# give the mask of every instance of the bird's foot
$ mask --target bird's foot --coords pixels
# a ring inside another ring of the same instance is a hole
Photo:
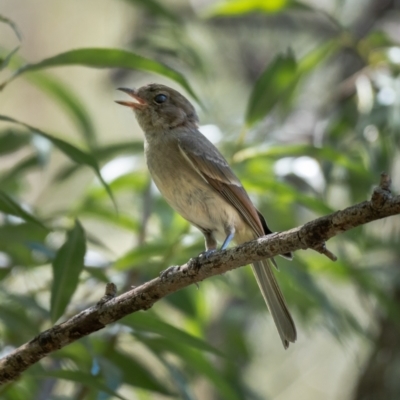
[[[168,279],[170,275],[176,272],[180,271],[180,266],[171,266],[166,269],[160,272],[159,276],[162,282],[164,282]]]
[[[199,257],[205,257],[206,259],[209,258],[210,255],[217,251],[216,249],[209,249],[204,251],[199,254]]]

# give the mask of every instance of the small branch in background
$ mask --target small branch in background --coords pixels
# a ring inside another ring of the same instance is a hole
[[[101,298],[97,304],[99,306],[100,306],[107,302],[116,297],[117,292],[117,288],[115,284],[111,282],[106,284],[105,293],[105,295]]]
[[[382,174],[380,185],[374,190],[371,201],[366,201],[312,221],[302,226],[286,231],[262,237],[225,251],[217,252],[206,258],[202,257],[193,258],[166,276],[149,281],[115,298],[115,284],[107,284],[105,296],[96,305],[85,310],[66,321],[47,330],[12,352],[0,360],[0,385],[14,380],[25,370],[49,354],[81,338],[99,330],[129,314],[152,307],[154,303],[167,295],[190,285],[259,260],[302,249],[314,249],[331,258],[336,257],[325,248],[325,241],[345,231],[378,219],[400,214],[400,196],[392,196],[389,189],[390,179],[386,174]]]
[[[337,261],[337,256],[333,254],[330,250],[327,249],[325,242],[324,242],[315,246],[313,249],[314,250],[324,255],[328,258],[333,261]]]

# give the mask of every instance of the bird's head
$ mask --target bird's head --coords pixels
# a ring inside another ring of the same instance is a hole
[[[198,117],[194,107],[186,98],[177,91],[164,85],[158,84],[149,84],[138,89],[118,88],[132,97],[136,101],[115,101],[119,104],[132,108],[141,127],[146,134],[151,133],[170,130],[181,126],[193,127],[197,127]]]

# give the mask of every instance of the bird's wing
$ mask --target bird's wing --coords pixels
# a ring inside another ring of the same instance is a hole
[[[197,132],[193,134],[183,136],[178,139],[179,144],[179,148],[183,156],[200,175],[205,180],[231,205],[237,210],[242,217],[251,227],[257,236],[261,236],[269,232],[264,232],[264,228],[258,212],[252,203],[247,193],[236,176],[233,172],[224,158],[213,144],[204,136],[201,133]],[[201,151],[198,150],[198,140],[202,141]]]
[[[225,199],[237,210],[245,221],[250,225],[257,236],[262,236],[265,230],[270,231],[261,215],[253,205],[246,192],[226,161],[216,148],[203,136],[199,132],[197,137],[186,136],[179,138],[179,149],[190,164],[200,175],[207,182]],[[285,348],[289,347],[289,342],[295,342],[297,334],[294,323],[286,304],[285,300],[274,275],[271,269],[270,262],[276,266],[275,260],[271,259],[259,261],[253,264],[253,269],[258,284],[265,300],[270,310]],[[202,141],[201,153],[198,148],[198,140]]]

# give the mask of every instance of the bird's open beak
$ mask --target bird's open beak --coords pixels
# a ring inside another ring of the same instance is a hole
[[[137,101],[134,102],[130,101],[116,101],[118,104],[130,107],[130,108],[138,110],[145,108],[147,106],[147,102],[143,99],[137,95],[135,89],[123,88],[116,89],[126,93]]]

